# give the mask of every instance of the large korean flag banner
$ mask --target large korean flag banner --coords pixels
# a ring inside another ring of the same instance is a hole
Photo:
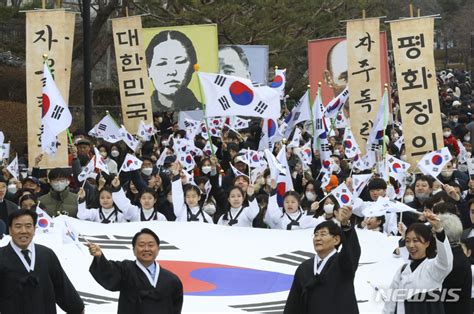
[[[152,108],[150,96],[150,91],[147,87],[148,76],[143,39],[141,17],[139,16],[112,19],[112,25],[116,60],[121,102],[123,123],[128,131],[136,132],[142,120],[147,124],[153,124],[153,119]]]
[[[433,45],[434,17],[421,17],[392,21],[390,22],[392,42],[395,64],[401,115],[403,126],[407,159],[412,166],[416,166],[421,157],[431,151],[440,149],[443,145],[442,129],[435,66]]]
[[[43,63],[43,55],[47,55],[51,73],[63,99],[68,104],[74,31],[76,13],[67,12],[63,10],[37,10],[26,12],[26,65],[27,99],[28,149],[29,164],[34,164],[34,158],[42,152],[41,146],[42,124],[41,119],[42,115]],[[43,168],[68,167],[67,135],[65,131],[58,135],[59,146],[55,155],[44,155],[41,166]]]
[[[160,251],[157,259],[161,266],[173,272],[182,280],[184,291],[183,313],[282,313],[293,280],[293,276],[300,263],[314,256],[312,229],[291,231],[221,226],[201,223],[173,222],[143,222],[104,224],[82,221],[70,217],[60,216],[53,219],[53,226],[46,232],[37,231],[34,239],[35,243],[47,246],[55,252],[72,283],[86,304],[85,313],[117,313],[118,293],[106,290],[95,281],[89,272],[89,268],[92,258],[84,244],[89,241],[100,245],[103,253],[109,260],[135,260],[131,243],[133,235],[143,228],[151,228],[161,239]],[[354,282],[357,300],[360,313],[381,313],[384,304],[383,299],[377,297],[374,287],[385,288],[389,286],[395,273],[404,262],[402,258],[392,258],[392,251],[398,244],[399,237],[388,237],[379,232],[364,230],[356,230],[362,251]],[[65,220],[69,229],[78,234],[78,243],[63,244],[63,235],[66,231]],[[7,245],[11,237],[5,236],[0,242],[0,247]]]
[[[382,97],[381,74],[381,63],[380,58],[381,36],[379,36],[379,18],[366,19],[347,21],[347,50],[348,80],[350,95],[349,99],[350,111],[350,124],[356,141],[359,145],[362,154],[365,154],[366,143],[376,115],[378,106]]]

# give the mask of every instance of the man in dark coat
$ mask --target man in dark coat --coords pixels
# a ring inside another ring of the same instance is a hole
[[[444,309],[446,314],[472,314],[471,305],[472,275],[470,262],[464,253],[460,243],[462,232],[462,224],[458,217],[452,214],[442,214],[440,216],[446,236],[448,237],[453,255],[453,266],[452,270],[443,282],[442,289],[457,289],[455,293],[460,297],[456,302],[450,302],[448,297],[448,299],[444,301]]]
[[[326,221],[315,227],[313,243],[316,252],[316,256],[304,262],[297,268],[285,307],[284,314],[332,313],[336,314],[359,313],[354,288],[354,279],[360,257],[361,251],[356,231],[351,226],[349,220],[353,210],[349,207],[342,207],[335,212],[336,219],[341,223],[342,228],[332,221]],[[342,251],[337,253],[337,249],[342,242]]]
[[[35,230],[37,215],[35,211],[21,209],[16,211],[9,216],[9,229],[12,240],[7,246],[0,248],[0,313],[5,314],[56,314],[56,304],[60,306],[65,312],[78,314],[83,313],[84,304],[79,295],[63,270],[58,259],[52,250],[44,246],[32,243]]]
[[[98,283],[108,290],[115,291],[120,291],[118,309],[117,314],[140,314],[157,313],[170,314],[181,313],[183,301],[183,287],[179,278],[171,272],[161,267],[156,260],[159,250],[160,241],[158,237],[152,230],[145,228],[133,236],[132,243],[134,254],[138,260],[134,261],[127,260],[120,262],[107,260],[98,245],[92,243],[88,244],[90,253],[94,258],[90,268],[91,273]]]
[[[5,198],[7,191],[7,186],[8,184],[4,177],[0,175],[0,219],[4,222],[7,227],[9,223],[8,220],[9,215],[18,210],[18,206],[14,203],[10,201]]]

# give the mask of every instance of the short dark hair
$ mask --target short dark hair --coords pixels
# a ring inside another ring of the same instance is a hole
[[[385,189],[383,190],[387,189],[387,184],[383,179],[379,178],[373,178],[368,184],[368,188],[369,192],[370,190]]]
[[[147,234],[151,235],[155,239],[158,246],[160,246],[160,240],[157,234],[150,229],[148,228],[144,228],[135,234],[132,240],[132,247],[135,248],[136,243],[139,236],[143,234]]]
[[[422,176],[417,177],[415,180],[414,184],[415,186],[418,181],[423,181],[428,182],[430,188],[434,187],[433,186],[433,180],[430,176],[424,175],[420,175]]]
[[[333,236],[340,236],[342,242],[341,232],[341,228],[332,220],[327,220],[317,225],[314,230],[313,234],[322,229],[327,228],[328,232]],[[341,243],[338,243],[340,244],[335,247],[338,248]]]
[[[65,168],[55,168],[51,169],[48,175],[48,178],[50,181],[56,179],[60,178],[64,178],[68,179],[70,176],[70,170]]]
[[[292,196],[296,198],[299,204],[300,202],[300,198],[301,200],[300,194],[295,191],[288,191],[284,194],[283,199],[284,201],[287,197]]]
[[[13,221],[14,220],[22,216],[29,216],[33,219],[33,223],[36,227],[38,216],[36,212],[32,210],[23,209],[19,209],[12,212],[8,217],[8,226],[11,227],[12,227]]]
[[[429,258],[434,258],[436,255],[436,242],[434,238],[433,239],[433,234],[430,227],[429,227],[423,223],[414,223],[410,225],[406,231],[406,235],[410,232],[414,232],[417,236],[422,238],[425,242],[430,242],[430,243],[426,250],[426,256]]]
[[[152,195],[155,199],[157,198],[156,195],[156,191],[153,189],[149,187],[145,187],[139,194],[139,198],[141,198],[143,194],[147,193]]]

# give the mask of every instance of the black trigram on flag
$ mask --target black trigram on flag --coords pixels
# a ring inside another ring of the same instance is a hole
[[[257,104],[257,105],[254,110],[258,113],[261,114],[263,114],[268,107],[268,105],[261,101]]]
[[[226,110],[230,108],[231,107],[228,100],[227,100],[226,96],[223,96],[219,98],[218,101],[221,105],[224,111],[225,110]]]
[[[64,107],[62,107],[58,105],[56,105],[51,116],[54,120],[55,119],[59,120],[64,110]]]
[[[369,150],[372,151],[378,151],[380,149],[380,145],[376,144],[372,144],[369,146]]]
[[[98,129],[102,131],[105,131],[107,129],[107,125],[103,124],[99,124]]]
[[[297,121],[301,113],[302,112],[296,112],[294,116],[293,121]]]
[[[322,151],[330,151],[329,146],[329,144],[327,143],[320,143],[321,152]]]
[[[315,122],[315,128],[316,130],[320,130],[323,129],[323,123],[322,119],[316,119]]]
[[[218,75],[215,80],[214,82],[217,86],[218,85],[222,87],[225,84],[226,78],[220,75]]]
[[[192,124],[188,121],[185,121],[184,124],[186,128],[190,127],[191,125]]]

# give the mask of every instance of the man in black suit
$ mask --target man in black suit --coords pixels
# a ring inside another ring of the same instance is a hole
[[[171,272],[161,267],[156,260],[159,250],[160,241],[158,237],[152,230],[145,228],[136,234],[132,240],[133,251],[137,259],[136,261],[125,260],[121,262],[107,260],[97,244],[88,243],[90,254],[95,257],[90,267],[90,271],[92,275],[101,286],[108,290],[115,291],[120,291],[118,309],[117,314],[127,314],[131,313],[138,314],[158,313],[169,314],[181,313],[183,301],[183,287],[179,278]]]
[[[316,253],[315,257],[305,261],[297,268],[293,282],[285,307],[284,314],[335,313],[359,313],[353,282],[358,265],[361,251],[356,231],[352,227],[349,220],[353,210],[349,207],[342,207],[334,213],[337,220],[341,223],[341,227],[331,220],[319,224],[314,231],[313,243]],[[341,243],[343,246],[340,252],[336,252]]]
[[[34,211],[22,209],[14,212],[9,216],[9,229],[12,240],[7,246],[0,248],[0,313],[5,314],[56,314],[56,304],[60,306],[65,312],[78,314],[83,313],[84,304],[79,295],[63,270],[59,261],[53,251],[45,246],[34,244],[32,240],[35,233],[35,228],[37,220],[37,215]]]
[[[0,175],[0,220],[2,220],[8,227],[8,216],[15,211],[18,210],[18,206],[14,203],[10,201],[5,198],[7,191],[7,186],[8,184],[4,177]],[[8,234],[8,229],[7,232]]]

